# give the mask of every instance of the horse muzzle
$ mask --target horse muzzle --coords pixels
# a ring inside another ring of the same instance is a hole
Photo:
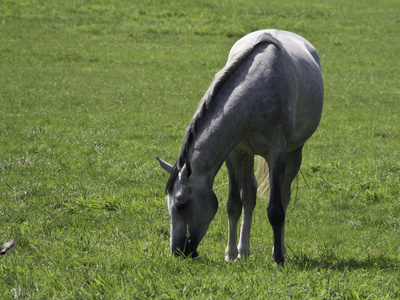
[[[188,237],[185,237],[176,242],[172,241],[171,244],[171,254],[182,257],[187,258],[194,258],[198,257],[197,247],[198,247],[199,242],[197,238],[193,236]]]

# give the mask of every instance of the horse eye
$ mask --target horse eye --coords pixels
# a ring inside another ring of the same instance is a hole
[[[177,211],[181,211],[185,209],[187,205],[186,201],[185,203],[183,203],[176,205],[176,207]]]

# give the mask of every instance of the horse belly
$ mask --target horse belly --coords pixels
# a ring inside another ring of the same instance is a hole
[[[259,135],[250,138],[244,139],[234,148],[249,155],[263,155],[269,152],[270,150],[273,146],[274,142],[271,138],[267,138],[263,136]]]

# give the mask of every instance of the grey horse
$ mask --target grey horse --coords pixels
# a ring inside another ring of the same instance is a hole
[[[257,183],[254,174],[254,155],[260,155],[267,161],[269,169],[270,196],[267,214],[272,227],[274,240],[273,257],[276,263],[283,265],[286,253],[284,237],[286,211],[291,195],[291,185],[301,166],[303,146],[315,131],[320,121],[323,104],[323,85],[319,57],[314,47],[305,39],[294,33],[278,30],[261,30],[249,34],[237,41],[231,49],[227,63],[223,69],[216,74],[210,86],[203,97],[193,117],[186,130],[179,156],[175,164],[171,165],[157,157],[162,168],[170,174],[165,191],[170,220],[170,239],[171,253],[194,257],[198,255],[197,249],[217,211],[218,201],[212,189],[214,178],[225,161],[229,178],[229,192],[227,206],[229,225],[228,242],[225,254],[226,261],[240,257],[247,257],[250,253],[250,233],[252,216],[256,201]],[[242,218],[239,243],[237,243],[237,229],[241,214]]]

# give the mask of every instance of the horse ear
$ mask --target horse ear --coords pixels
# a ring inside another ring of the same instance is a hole
[[[184,179],[188,179],[190,176],[192,172],[190,162],[187,160],[182,168],[181,173],[181,178]]]
[[[170,174],[171,174],[171,172],[173,168],[174,167],[159,157],[156,157],[156,158],[158,161],[161,167]]]

